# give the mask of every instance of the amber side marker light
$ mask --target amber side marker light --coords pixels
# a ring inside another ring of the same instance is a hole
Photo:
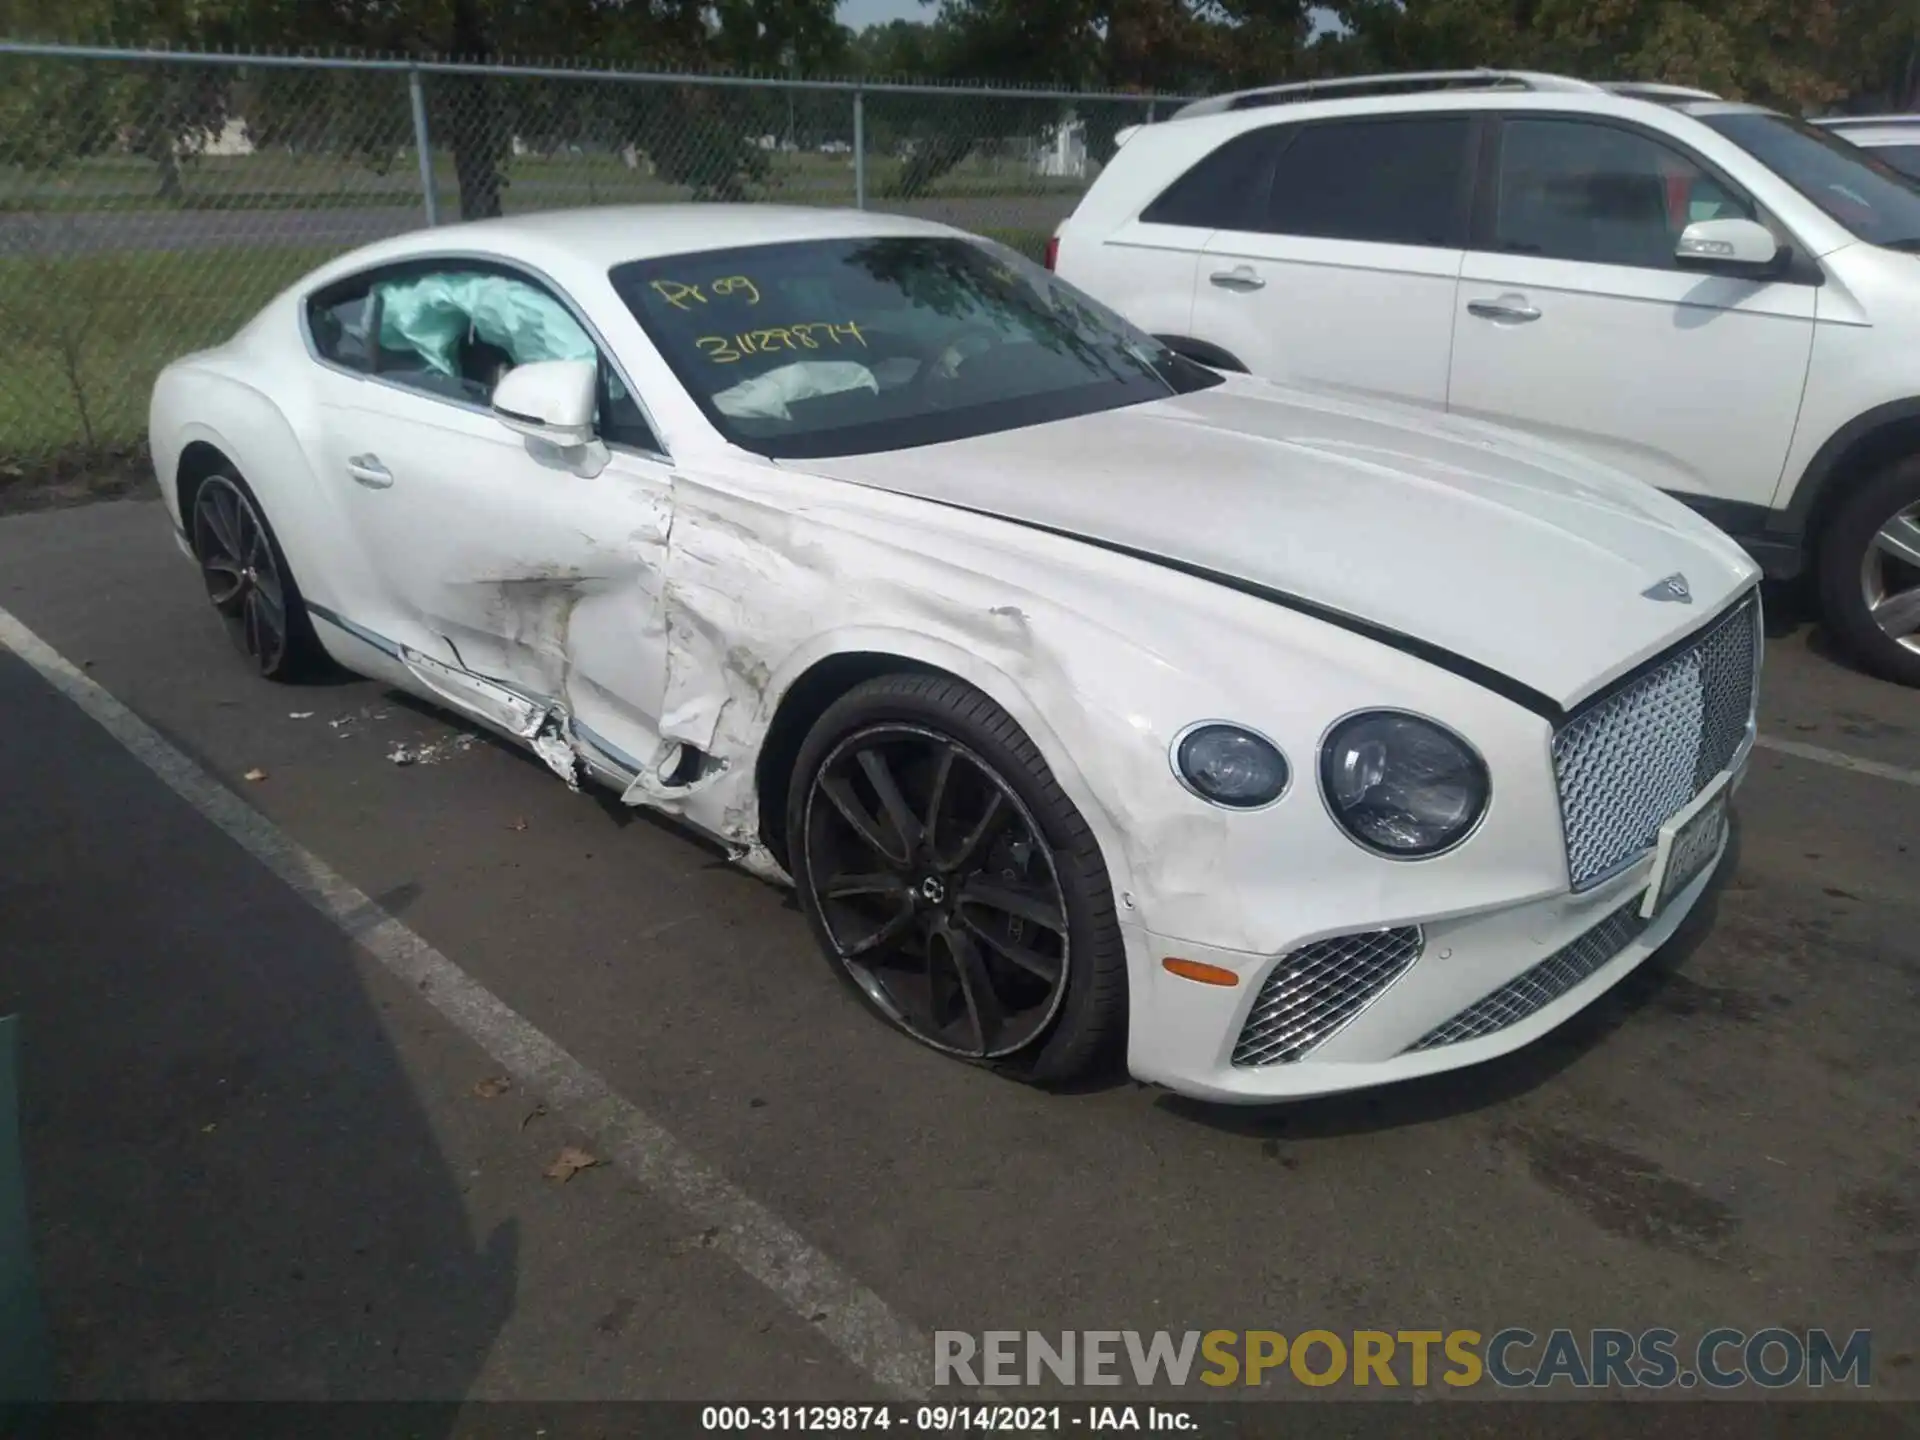
[[[1239,976],[1234,972],[1222,967],[1180,958],[1168,957],[1162,960],[1163,968],[1172,974],[1203,984],[1228,987],[1237,986]]]

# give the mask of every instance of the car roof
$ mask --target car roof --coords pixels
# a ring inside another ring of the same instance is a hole
[[[686,203],[649,205],[621,205],[536,212],[421,229],[358,249],[328,269],[345,271],[426,254],[471,249],[531,259],[557,254],[602,270],[625,262],[695,252],[792,241],[908,235],[959,235],[952,227],[912,217],[857,210],[752,204]]]
[[[1842,117],[1823,119],[1817,123],[1834,131],[1856,145],[1869,148],[1878,146],[1909,145],[1920,142],[1920,116]]]
[[[1858,127],[1901,127],[1920,126],[1920,114],[1880,114],[1876,115],[1849,115],[1824,117],[1816,123],[1838,129]]]
[[[1393,109],[1396,102],[1420,95],[1507,93],[1571,96],[1610,96],[1672,104],[1721,99],[1711,91],[1660,82],[1632,80],[1594,81],[1553,73],[1483,67],[1469,70],[1399,72],[1332,77],[1266,85],[1202,98],[1182,106],[1171,118],[1186,119],[1308,102],[1349,102],[1366,109]]]
[[[1765,107],[1727,100],[1690,87],[1638,81],[1590,81],[1543,72],[1485,70],[1393,73],[1258,87],[1193,101],[1162,121],[1124,128],[1115,135],[1122,150],[1142,132],[1191,134],[1196,142],[1271,125],[1336,117],[1405,115],[1475,109],[1533,108],[1624,117],[1644,116],[1651,110],[1683,113],[1695,119],[1733,113],[1774,113]]]

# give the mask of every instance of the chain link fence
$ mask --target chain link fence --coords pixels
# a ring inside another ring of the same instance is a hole
[[[1036,256],[1111,154],[1117,130],[1167,113],[1180,99],[1043,91],[481,66],[421,61],[144,52],[0,43],[0,484],[36,466],[84,467],[140,448],[151,381],[168,359],[223,339],[281,288],[341,250],[421,226],[504,213],[607,204],[722,201],[861,207],[922,215],[993,236]]]

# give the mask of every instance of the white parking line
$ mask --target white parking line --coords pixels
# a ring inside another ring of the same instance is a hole
[[[844,1357],[889,1390],[910,1398],[922,1397],[930,1387],[931,1340],[796,1232],[713,1169],[540,1030],[203,770],[2,608],[0,641],[99,724],[155,775],[420,995],[526,1088],[592,1138],[603,1154],[654,1193],[715,1234],[713,1246],[817,1329]]]
[[[1911,786],[1920,786],[1920,771],[1891,765],[1823,747],[1761,735],[1755,739],[1755,747]]]

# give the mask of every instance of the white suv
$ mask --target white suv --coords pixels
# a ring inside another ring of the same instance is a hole
[[[1854,144],[1866,149],[1907,176],[1920,179],[1920,115],[1842,116],[1820,120],[1820,124],[1835,131]]]
[[[1732,533],[1775,578],[1816,569],[1826,622],[1858,660],[1885,677],[1920,686],[1920,186],[1825,130],[1768,110],[1666,85],[1599,85],[1558,76],[1478,71],[1279,87],[1213,98],[1121,135],[1122,145],[1048,249],[1060,273],[1200,362],[1507,424],[1611,462],[1675,495]]]

